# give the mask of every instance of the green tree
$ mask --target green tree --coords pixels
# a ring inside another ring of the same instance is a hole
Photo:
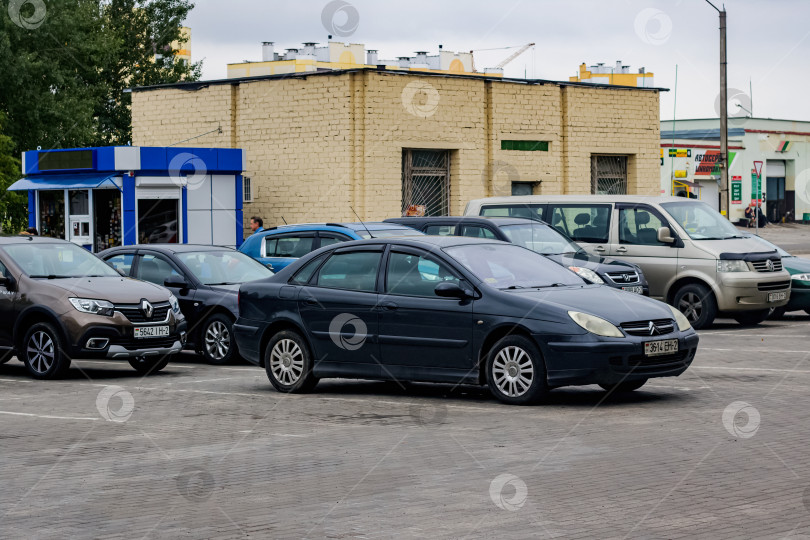
[[[5,121],[4,116],[0,112],[0,230],[6,233],[16,233],[26,228],[28,222],[26,196],[22,193],[6,191],[8,187],[14,182],[20,178],[20,161],[14,155],[14,144],[11,138],[3,133],[3,128]]]
[[[6,132],[15,143],[14,154],[40,146],[45,149],[128,143],[131,139],[130,94],[123,92],[128,87],[199,79],[201,65],[175,61],[171,52],[171,42],[181,41],[181,24],[194,5],[186,0],[61,0],[57,2],[15,2],[22,7],[18,19],[6,14],[6,5],[0,12],[0,109],[7,117]],[[39,19],[37,4],[45,6],[45,16]]]

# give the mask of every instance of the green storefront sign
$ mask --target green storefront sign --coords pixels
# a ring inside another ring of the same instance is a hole
[[[731,200],[732,204],[741,204],[742,198],[742,184],[741,177],[733,177],[731,184]]]
[[[762,194],[761,187],[761,178],[758,177],[755,171],[752,170],[751,179],[752,186],[751,195],[751,200],[758,200],[762,198],[761,195]]]

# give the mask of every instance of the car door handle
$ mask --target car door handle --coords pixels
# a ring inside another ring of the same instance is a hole
[[[313,306],[317,304],[318,303],[316,299],[312,298],[304,298],[302,301],[303,304],[309,306]]]
[[[379,305],[379,309],[389,311],[393,311],[397,310],[399,306],[396,303],[392,302],[384,302]]]
[[[604,252],[605,250],[606,249],[602,246],[596,246],[594,249],[599,252]]]
[[[618,253],[624,253],[628,250],[627,249],[626,247],[620,247],[616,249],[617,254]]]

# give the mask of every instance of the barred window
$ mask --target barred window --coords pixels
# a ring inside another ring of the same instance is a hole
[[[627,156],[607,155],[592,155],[591,172],[591,194],[627,194]]]
[[[243,202],[253,202],[253,195],[251,183],[251,178],[246,176],[243,179]]]
[[[449,152],[444,150],[418,150],[404,149],[402,165],[402,215],[413,215],[440,216],[449,214],[450,183],[449,174]]]

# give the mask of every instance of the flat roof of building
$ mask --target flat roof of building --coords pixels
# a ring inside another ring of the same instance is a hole
[[[653,87],[647,88],[632,86],[592,83],[548,80],[544,79],[524,79],[499,77],[495,78],[481,74],[457,74],[372,68],[353,68],[353,69],[306,72],[211,80],[205,81],[190,81],[135,87],[127,90],[137,92],[173,88],[184,90],[195,91],[213,85],[235,84],[267,80],[294,79],[322,76],[333,76],[356,72],[373,72],[405,76],[433,77],[444,78],[462,78],[494,82],[510,83],[515,84],[571,86],[589,88],[597,88],[667,92],[668,88]]]

